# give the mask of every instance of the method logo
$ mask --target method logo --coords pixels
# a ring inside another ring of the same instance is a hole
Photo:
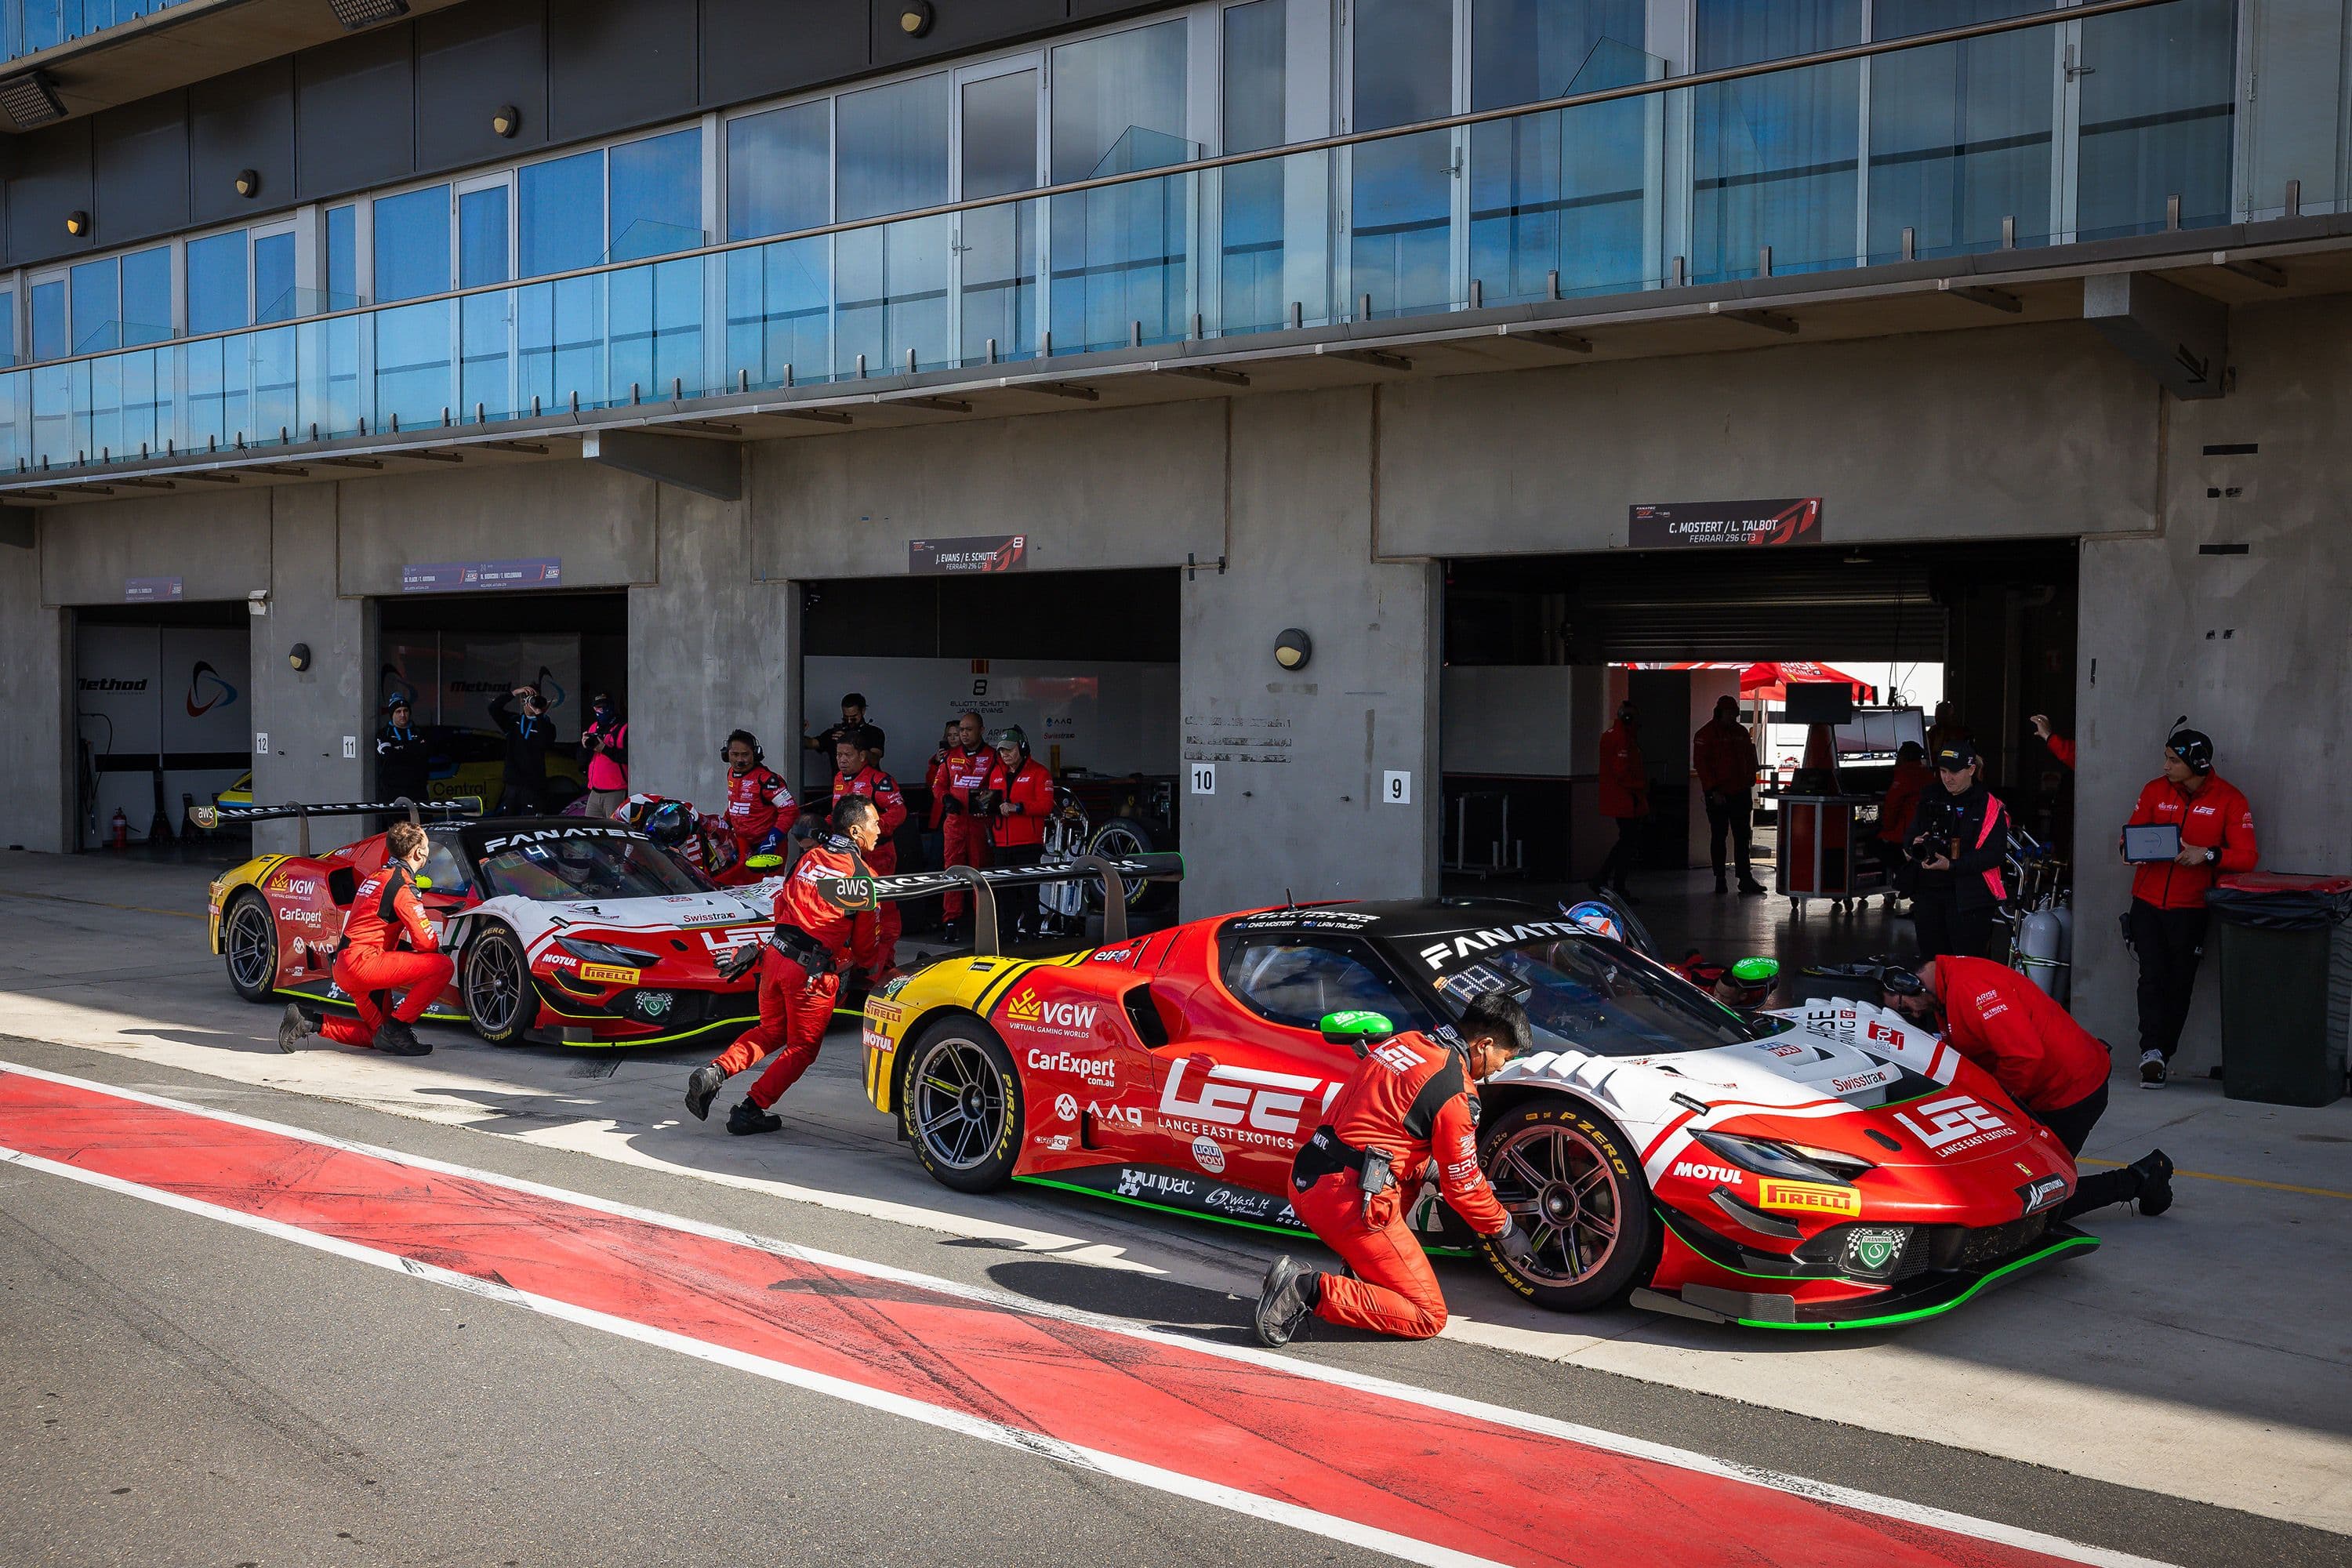
[[[215,707],[236,702],[237,696],[237,689],[224,680],[208,662],[200,660],[194,665],[184,704],[188,718],[199,718]]]
[[[1929,1101],[1917,1107],[1918,1120],[1909,1111],[1897,1111],[1895,1118],[1930,1150],[1943,1158],[2000,1138],[2014,1136],[2016,1132],[2000,1116],[1969,1096],[1963,1094]]]
[[[1734,1186],[1742,1185],[1744,1179],[1743,1172],[1732,1167],[1681,1161],[1674,1166],[1671,1173],[1675,1176]]]
[[[1327,1109],[1342,1085],[1316,1078],[1211,1063],[1204,1073],[1192,1077],[1204,1058],[1192,1058],[1172,1062],[1159,1108],[1161,1122],[1169,1131],[1189,1134],[1225,1131],[1237,1142],[1285,1148],[1296,1142],[1307,1097],[1320,1089],[1321,1109]]]

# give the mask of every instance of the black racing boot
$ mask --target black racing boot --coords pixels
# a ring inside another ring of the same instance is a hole
[[[709,1063],[696,1069],[690,1076],[685,1099],[688,1109],[698,1120],[707,1120],[711,1102],[727,1080],[728,1075],[715,1063]]]
[[[2161,1215],[2171,1206],[2173,1195],[2169,1179],[2175,1169],[2174,1163],[2161,1150],[2154,1150],[2129,1167],[2141,1175],[2141,1184],[2137,1197],[2139,1214],[2150,1217]]]
[[[730,1134],[749,1135],[780,1131],[782,1124],[780,1117],[771,1112],[763,1110],[746,1099],[734,1107],[729,1118],[728,1130]]]
[[[281,1052],[291,1053],[300,1049],[306,1042],[319,1033],[320,1019],[293,1003],[288,1003],[278,1028],[277,1043]]]
[[[387,1018],[380,1025],[372,1043],[374,1048],[389,1055],[414,1057],[429,1054],[432,1047],[416,1037],[411,1026],[397,1019]]]
[[[1297,1264],[1286,1255],[1276,1259],[1267,1273],[1254,1314],[1254,1328],[1259,1342],[1270,1348],[1280,1348],[1291,1342],[1319,1300],[1321,1274]]]
[[[1749,874],[1743,871],[1738,885],[1738,891],[1743,896],[1759,896],[1767,894],[1768,889]]]

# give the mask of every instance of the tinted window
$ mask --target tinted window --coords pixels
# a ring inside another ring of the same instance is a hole
[[[438,294],[450,289],[450,187],[442,185],[378,200],[374,205],[374,295],[380,302]]]
[[[604,155],[600,150],[526,167],[519,174],[521,275],[529,277],[595,266],[603,251]]]
[[[812,228],[829,221],[831,206],[831,105],[818,101],[734,120],[727,124],[728,237],[738,239]]]
[[[695,129],[614,147],[610,153],[610,191],[607,259],[616,261],[642,258],[695,247],[702,244],[700,132]]]
[[[1228,988],[1247,1005],[1275,1023],[1303,1029],[1317,1029],[1325,1016],[1339,1011],[1367,1010],[1385,1014],[1398,1028],[1419,1028],[1430,1022],[1426,1010],[1402,987],[1362,943],[1345,938],[1308,938],[1272,935],[1223,940],[1223,978]]]
[[[243,230],[189,242],[185,250],[187,331],[195,335],[236,329],[248,324],[247,274],[247,236]]]
[[[1535,940],[1469,953],[1454,961],[1441,984],[1459,1007],[1482,992],[1501,991],[1516,995],[1528,1011],[1538,1051],[1576,1048],[1604,1056],[1645,1056],[1709,1048],[1742,1042],[1761,1034],[1670,971],[1621,944],[1597,936]]]
[[[491,896],[515,894],[543,901],[692,894],[707,890],[709,884],[668,853],[644,838],[580,837],[523,844],[487,858],[481,867],[486,891]]]

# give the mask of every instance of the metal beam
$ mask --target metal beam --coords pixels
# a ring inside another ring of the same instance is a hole
[[[734,443],[656,434],[641,430],[587,431],[583,437],[582,454],[583,458],[680,489],[724,500],[740,500],[743,494],[743,447]]]
[[[2229,310],[2224,304],[2147,273],[2091,275],[2084,283],[2084,318],[2123,353],[2149,372],[2162,387],[2185,399],[2222,397],[2228,353]]]
[[[1405,356],[1381,350],[1318,345],[1316,352],[1318,356],[1346,360],[1399,372],[1412,371],[1413,362]]]
[[[1724,309],[1720,301],[1709,304],[1709,314],[1738,321],[1784,335],[1796,335],[1800,330],[1796,320],[1784,314],[1759,309]]]
[[[1938,279],[1938,291],[1981,306],[2011,314],[2022,313],[2022,301],[2017,295],[1992,288],[1958,284],[1952,279]]]
[[[1181,365],[1162,364],[1158,367],[1158,374],[1203,380],[1226,385],[1245,386],[1250,385],[1250,377],[1246,374],[1213,365]]]

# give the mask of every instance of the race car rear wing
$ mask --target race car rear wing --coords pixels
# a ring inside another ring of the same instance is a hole
[[[421,825],[422,816],[480,816],[480,799],[469,796],[454,801],[420,803],[404,796],[384,803],[287,804],[276,806],[220,805],[192,807],[190,816],[199,828],[213,829],[226,823],[251,823],[292,817],[298,820],[298,855],[307,858],[310,855],[310,819],[314,816],[404,816],[412,825]]]
[[[1099,879],[1104,888],[1103,946],[1118,945],[1128,938],[1127,889],[1130,882],[1181,880],[1184,869],[1181,853],[1161,852],[1111,858],[1087,855],[1066,861],[1019,867],[949,867],[942,870],[834,879],[824,887],[824,895],[842,909],[856,911],[876,909],[879,904],[938,896],[960,888],[969,888],[974,896],[974,955],[992,956],[1000,951],[995,891]]]

